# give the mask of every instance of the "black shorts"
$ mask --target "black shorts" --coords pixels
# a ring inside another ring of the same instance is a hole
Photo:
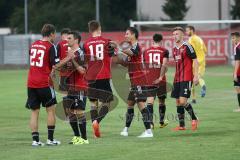
[[[39,109],[41,104],[42,104],[43,107],[49,107],[57,103],[56,96],[54,89],[52,87],[40,88],[29,88],[28,86],[28,98],[26,104],[26,108],[34,110]]]
[[[166,99],[167,97],[167,89],[166,82],[165,84],[157,87],[158,86],[151,86],[147,87],[147,97],[154,97],[155,99],[156,95],[159,99]]]
[[[61,76],[60,79],[59,90],[64,91],[68,91],[69,87],[68,83],[69,85],[69,77],[65,76]]]
[[[240,77],[237,77],[238,81],[234,81],[234,86],[239,87],[240,87]]]
[[[99,79],[101,80],[88,81],[88,93],[87,95],[90,101],[94,101],[98,100],[104,103],[107,103],[113,101],[113,95],[110,82],[110,79]]]
[[[139,102],[146,102],[147,98],[147,87],[139,86],[135,86],[137,87],[131,87],[130,90],[128,97],[129,102],[130,101]]]
[[[64,108],[66,108],[76,110],[85,110],[86,106],[86,93],[83,91],[77,91],[73,92],[68,92],[68,95],[65,97],[63,99],[64,103],[63,101]]]
[[[191,92],[192,82],[190,81],[186,81],[182,82],[178,82],[173,84],[173,88],[172,90],[171,97],[174,98],[179,99],[179,97],[181,97],[190,98]]]

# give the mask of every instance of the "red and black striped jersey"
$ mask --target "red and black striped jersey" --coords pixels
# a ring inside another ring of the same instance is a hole
[[[141,48],[138,43],[134,43],[136,44],[133,44],[130,50],[132,51],[133,55],[128,57],[128,71],[132,87],[133,86],[146,86],[147,82],[146,78],[144,65],[143,62],[143,54]]]
[[[175,46],[173,49],[173,57],[175,61],[176,67],[175,75],[174,79],[174,82],[193,81],[193,59],[196,59],[196,54],[193,48],[189,43],[185,42],[183,42],[183,44],[179,47]]]
[[[73,69],[75,70],[68,76],[69,80],[69,91],[79,91],[86,90],[88,85],[86,80],[85,78],[85,74],[83,74],[79,73],[77,69]],[[76,57],[74,59],[78,64],[79,65],[85,68],[85,64],[86,62],[84,53],[82,49],[80,48],[74,53]]]
[[[234,48],[234,57],[235,61],[238,60],[240,60],[240,41]],[[240,76],[240,68],[238,68],[237,75],[239,78]]]

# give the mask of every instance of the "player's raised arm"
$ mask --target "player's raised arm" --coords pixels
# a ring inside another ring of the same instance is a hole
[[[58,69],[62,67],[68,62],[75,57],[74,53],[70,50],[69,49],[67,56],[58,63],[55,65],[54,66],[53,70],[54,68],[54,70]]]

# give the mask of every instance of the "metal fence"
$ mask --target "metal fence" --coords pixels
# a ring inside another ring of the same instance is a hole
[[[41,35],[3,35],[5,36],[0,36],[0,63],[1,65],[5,64],[9,64],[24,65],[28,64],[28,50],[30,45],[36,40],[41,38]]]

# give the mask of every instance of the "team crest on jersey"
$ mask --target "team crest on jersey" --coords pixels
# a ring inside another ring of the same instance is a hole
[[[187,90],[185,87],[184,92],[184,94],[187,95],[188,88]]]

